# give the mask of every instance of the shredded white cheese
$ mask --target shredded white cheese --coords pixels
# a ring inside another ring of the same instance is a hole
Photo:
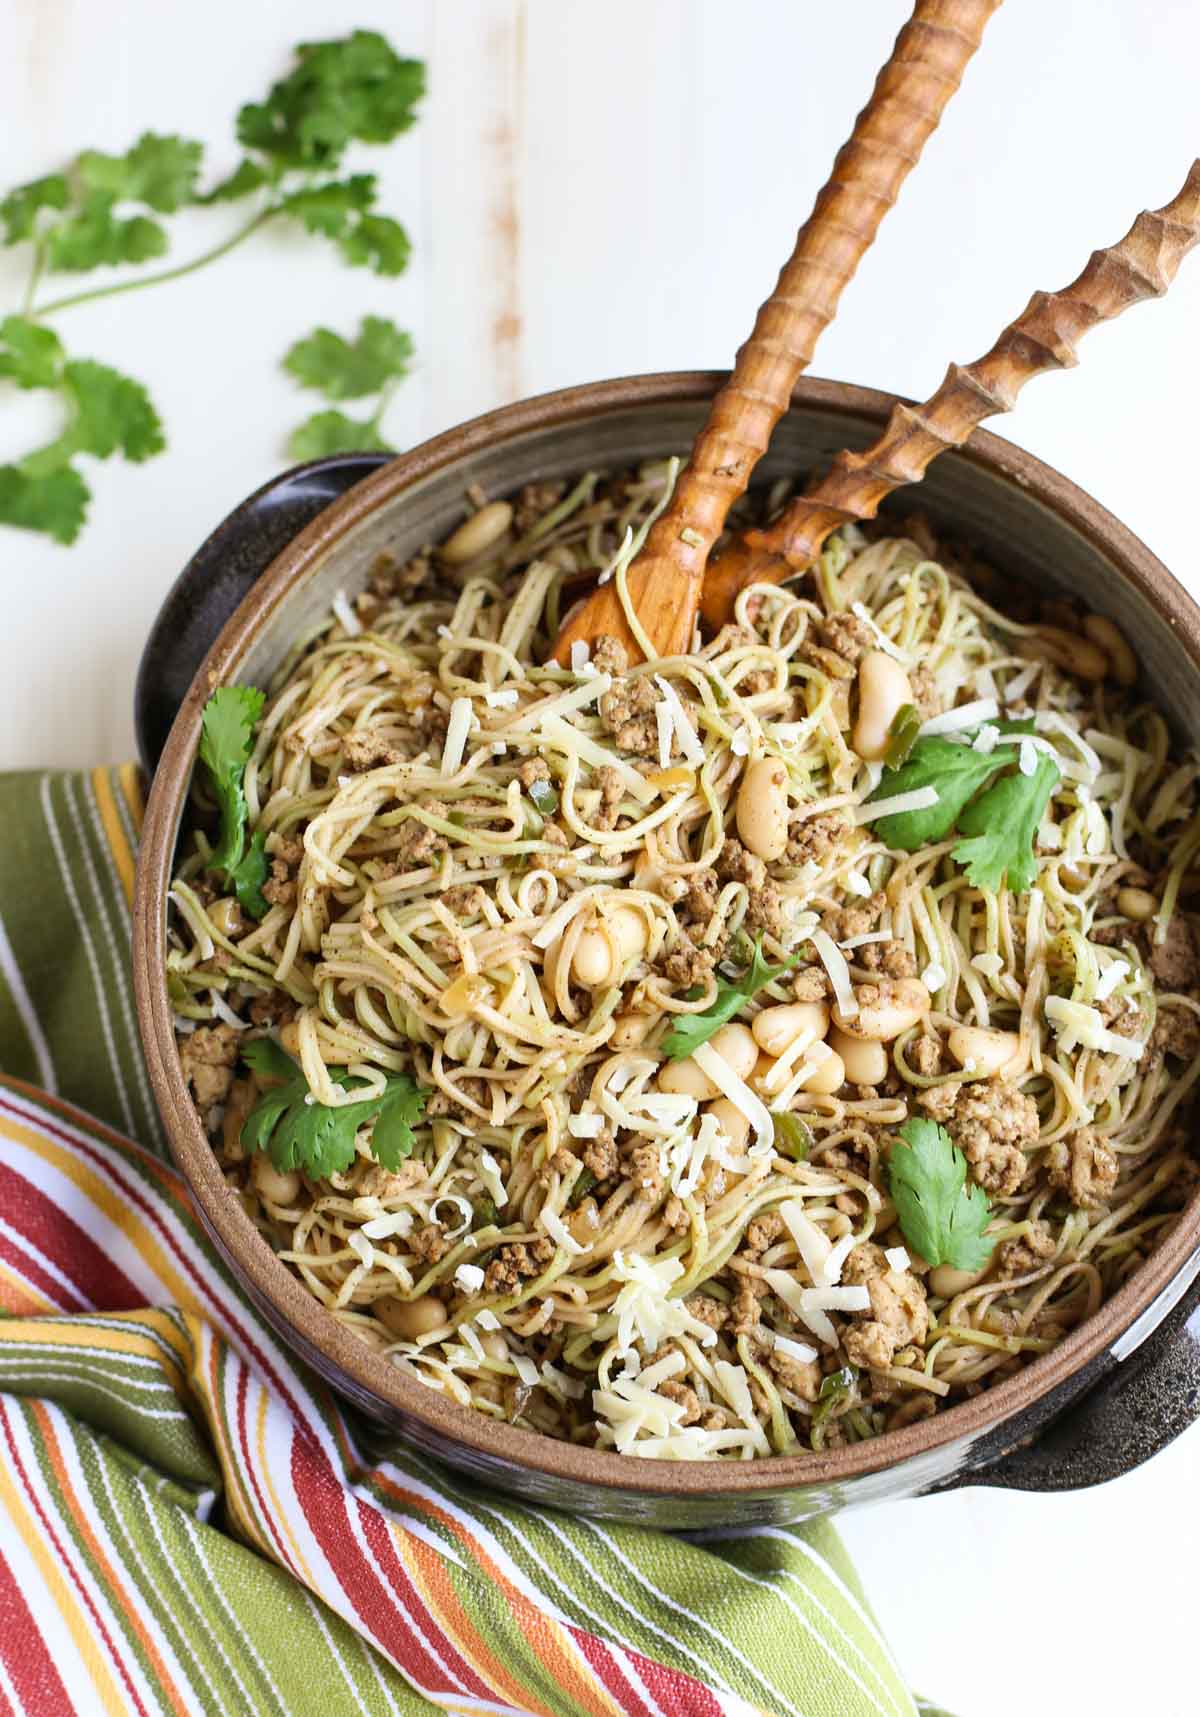
[[[591,653],[590,646],[585,640],[574,640],[570,647],[570,668],[578,675],[589,664]]]
[[[451,702],[446,735],[440,769],[441,777],[446,778],[454,774],[461,765],[473,716],[473,707],[470,699],[466,697],[456,697]]]
[[[970,963],[972,967],[986,977],[995,978],[999,976],[1004,969],[1004,963],[1002,958],[997,952],[985,952],[972,957]]]
[[[516,707],[519,701],[518,691],[514,688],[506,688],[485,693],[485,701],[488,707],[504,709]]]
[[[356,1254],[364,1267],[368,1269],[372,1268],[375,1262],[375,1255],[374,1250],[365,1234],[361,1230],[348,1234],[346,1243],[350,1250]]]
[[[730,749],[733,755],[740,757],[745,757],[749,755],[751,747],[750,737],[745,727],[740,727],[733,733],[730,743]]]
[[[932,995],[945,986],[947,975],[943,967],[935,960],[931,960],[920,975],[920,981]]]
[[[454,1284],[464,1293],[470,1294],[477,1293],[484,1285],[484,1271],[482,1267],[467,1263],[459,1265],[454,1274]]]
[[[332,610],[347,636],[354,637],[362,634],[363,626],[351,607],[344,589],[339,589],[334,595],[331,602]]]
[[[911,1261],[908,1253],[905,1248],[897,1246],[885,1249],[884,1255],[889,1267],[893,1270],[900,1272],[907,1270],[910,1266]]]
[[[818,1359],[818,1349],[789,1337],[775,1334],[772,1350],[799,1364],[806,1364]]]
[[[1119,958],[1111,961],[1101,973],[1095,987],[1095,1000],[1100,1001],[1108,999],[1118,987],[1130,970],[1129,962]]]
[[[527,1385],[532,1387],[540,1381],[539,1369],[532,1359],[524,1355],[515,1355],[513,1359],[514,1367],[520,1380]]]
[[[717,1332],[689,1314],[682,1299],[668,1298],[669,1288],[685,1273],[682,1261],[672,1258],[655,1261],[639,1254],[618,1251],[613,1252],[613,1276],[622,1285],[611,1310],[617,1321],[617,1339],[621,1349],[631,1349],[637,1339],[649,1350],[655,1349],[669,1336],[686,1333],[693,1335],[704,1347],[716,1344]]]
[[[486,1331],[495,1331],[501,1328],[500,1320],[490,1308],[484,1306],[475,1316],[475,1322]]]
[[[464,1196],[456,1194],[442,1194],[430,1208],[430,1215],[436,1221],[442,1222],[437,1213],[442,1205],[449,1204],[458,1211],[460,1220],[457,1226],[453,1228],[446,1227],[443,1222],[445,1237],[449,1239],[456,1239],[468,1229],[474,1217],[472,1206]]]
[[[826,1281],[824,1271],[833,1245],[822,1230],[805,1215],[802,1202],[798,1199],[784,1201],[779,1207],[779,1212],[793,1239],[813,1284]]]
[[[702,766],[705,760],[703,747],[676,691],[662,676],[656,674],[654,678],[670,708],[675,735],[678,739],[681,751],[687,760],[697,767]]]
[[[1015,674],[1005,687],[1002,695],[1004,704],[1008,705],[1018,701],[1026,695],[1036,677],[1041,673],[1043,666],[1042,661],[1034,661]]]
[[[863,602],[853,602],[850,611],[869,628],[879,648],[898,660],[903,661],[905,657],[894,641],[883,632]]]
[[[851,872],[842,879],[845,892],[863,898],[869,897],[872,891],[869,880],[860,873]]]
[[[491,1153],[483,1150],[480,1154],[480,1173],[497,1208],[502,1208],[507,1202],[508,1195],[503,1181],[499,1163]]]
[[[411,1233],[414,1223],[413,1211],[405,1209],[396,1212],[379,1216],[362,1225],[361,1232],[368,1239],[374,1241],[397,1237],[405,1237]]]
[[[541,1378],[548,1385],[555,1388],[564,1396],[570,1398],[581,1398],[584,1393],[584,1384],[555,1367],[549,1361],[544,1361],[541,1367]]]
[[[552,1210],[544,1208],[539,1214],[538,1220],[547,1235],[559,1246],[573,1255],[580,1255],[590,1249],[576,1240],[558,1214]]]
[[[1132,1060],[1141,1059],[1146,1043],[1124,1037],[1106,1028],[1098,1010],[1088,1005],[1056,996],[1048,996],[1044,1005],[1045,1016],[1052,1025],[1061,1048],[1068,1052],[1079,1044],[1096,1051]]]
[[[999,716],[999,705],[994,697],[986,697],[955,707],[925,721],[918,730],[918,737],[956,732],[991,721]]]
[[[670,703],[663,699],[656,702],[654,706],[657,734],[658,760],[660,769],[666,769],[670,762],[674,732],[673,714]]]
[[[756,1418],[747,1375],[743,1366],[721,1360],[714,1362],[713,1370],[717,1387],[743,1424],[750,1430],[754,1445],[764,1455],[771,1451],[765,1432]]]
[[[744,1082],[710,1043],[704,1043],[695,1050],[692,1058],[718,1087],[721,1092],[749,1121],[755,1133],[756,1144],[764,1149],[773,1147],[774,1125],[769,1112],[758,1096]]]
[[[972,749],[982,755],[989,755],[994,751],[1001,736],[998,728],[988,724],[981,727],[972,744]]]
[[[939,796],[935,788],[929,785],[873,802],[854,807],[854,820],[860,825],[879,819],[912,811],[928,809],[937,804]]]
[[[1018,765],[1020,773],[1027,777],[1032,776],[1036,771],[1038,763],[1037,750],[1029,738],[1025,738],[1020,742],[1018,757]]]
[[[828,932],[823,929],[817,929],[812,932],[811,940],[833,988],[836,1004],[845,1018],[854,1017],[859,1011],[850,978],[847,962]]]
[[[572,1114],[567,1120],[567,1130],[574,1137],[582,1139],[595,1139],[603,1128],[603,1116],[595,1111],[588,1113]]]

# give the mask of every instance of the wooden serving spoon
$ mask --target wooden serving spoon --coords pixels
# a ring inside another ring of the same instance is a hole
[[[708,553],[724,526],[729,507],[743,493],[821,333],[834,315],[841,295],[955,90],[999,0],[917,0],[911,19],[904,26],[847,143],[843,147],[770,297],[760,310],[752,334],[737,354],[731,377],[718,392],[669,503],[629,571],[627,584],[639,622],[661,657],[690,650]],[[552,655],[565,664],[572,644],[610,634],[622,640],[632,660],[642,656],[612,584],[599,588],[566,618]]]
[[[901,486],[920,482],[931,461],[946,449],[961,446],[986,417],[1011,410],[1022,387],[1035,376],[1075,365],[1077,341],[1090,329],[1138,303],[1165,293],[1186,254],[1200,241],[1200,161],[1196,161],[1178,195],[1160,210],[1141,213],[1120,243],[1094,253],[1077,279],[1060,292],[1036,292],[1021,315],[1005,329],[989,352],[965,368],[952,363],[941,386],[924,405],[896,405],[882,434],[864,452],[840,452],[827,474],[814,483],[766,529],[748,532],[717,557],[704,579],[701,601],[704,620],[715,629],[732,617],[737,593],[753,582],[779,583],[796,576],[813,562],[829,534],[841,524],[874,517],[884,497]]]

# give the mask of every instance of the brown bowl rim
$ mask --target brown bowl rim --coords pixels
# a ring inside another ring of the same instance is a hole
[[[151,1081],[178,1166],[198,1204],[240,1273],[300,1337],[355,1385],[454,1445],[547,1477],[606,1490],[681,1498],[835,1485],[976,1437],[1016,1416],[1108,1348],[1165,1288],[1197,1245],[1199,1199],[1133,1276],[1092,1318],[1013,1377],[922,1422],[846,1448],[742,1463],[640,1462],[487,1419],[411,1379],[334,1319],[274,1255],[228,1188],[181,1079],[165,984],[165,900],[179,804],[191,774],[203,702],[231,673],[306,567],[406,486],[499,439],[635,406],[707,400],[725,378],[723,371],[653,373],[584,384],[501,407],[427,441],[364,479],[302,531],[272,563],[224,627],[190,686],[162,753],[149,796],[139,856],[133,916],[133,960],[137,1016]],[[1042,461],[995,435],[978,429],[955,458],[970,460],[1018,486],[1100,548],[1181,640],[1200,671],[1200,610],[1150,549],[1091,496]],[[804,377],[793,394],[795,404],[882,422],[898,398],[877,389]]]

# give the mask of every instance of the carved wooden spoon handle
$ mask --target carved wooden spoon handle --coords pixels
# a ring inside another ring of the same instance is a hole
[[[1059,293],[1036,292],[1021,315],[1005,329],[989,352],[965,368],[952,363],[941,386],[923,406],[896,405],[881,436],[862,453],[840,452],[828,473],[791,504],[767,530],[753,532],[714,562],[704,585],[703,608],[706,619],[715,626],[730,617],[737,592],[753,581],[782,582],[811,563],[832,530],[849,521],[874,517],[884,497],[901,486],[921,481],[930,462],[945,449],[961,446],[984,418],[1011,410],[1022,387],[1036,376],[1075,365],[1077,341],[1091,328],[1168,289],[1185,255],[1200,241],[1200,163],[1195,162],[1180,193],[1161,210],[1140,214],[1127,234],[1117,245],[1095,252],[1077,279]]]
[[[834,314],[841,295],[951,98],[999,0],[919,0],[848,139],[845,143],[768,301],[761,307],[752,334],[739,351],[730,378],[714,398],[707,421],[678,480],[671,503],[652,530],[627,578],[638,619],[661,656],[689,650],[707,557],[733,502],[743,493],[821,333]],[[610,584],[598,590],[563,626],[553,654],[565,662],[572,642],[609,633],[620,637],[634,658],[641,656]]]

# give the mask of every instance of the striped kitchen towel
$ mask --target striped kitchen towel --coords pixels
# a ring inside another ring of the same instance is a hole
[[[167,1151],[137,1045],[129,978],[130,895],[142,797],[134,768],[0,777],[0,1698],[0,1714],[145,1714],[537,1713],[541,1717],[718,1717],[722,1714],[903,1717],[917,1710],[829,1524],[708,1534],[704,1541],[532,1510],[464,1479],[382,1436],[303,1369],[256,1316],[203,1236]]]

